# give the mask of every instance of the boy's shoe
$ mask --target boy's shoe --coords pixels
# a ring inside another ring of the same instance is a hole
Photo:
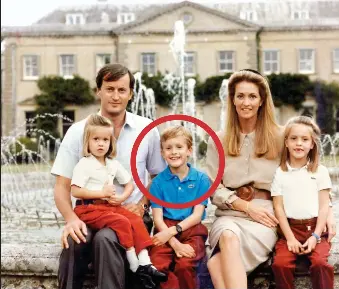
[[[168,280],[168,276],[166,274],[159,271],[151,264],[147,265],[145,265],[143,266],[139,265],[138,270],[137,268],[136,274],[140,276],[141,275],[146,275],[150,276],[153,280],[154,281],[158,283],[159,282],[165,282]]]
[[[140,281],[140,284],[138,288],[143,289],[156,289],[157,287],[157,286],[153,281],[151,276],[144,274],[137,274],[138,277]]]

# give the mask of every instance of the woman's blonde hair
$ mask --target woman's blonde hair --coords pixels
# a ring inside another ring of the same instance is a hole
[[[110,145],[108,150],[106,154],[105,153],[105,158],[114,158],[116,155],[116,144],[115,139],[113,135],[113,126],[110,120],[100,115],[96,114],[91,114],[87,119],[84,131],[83,144],[83,156],[87,157],[91,154],[89,150],[89,140],[92,132],[98,127],[107,127],[112,128],[112,133],[110,137]]]
[[[299,124],[304,125],[310,128],[312,140],[314,144],[313,148],[310,151],[308,155],[309,161],[307,168],[308,171],[312,172],[316,172],[319,164],[320,150],[320,140],[321,132],[319,128],[312,118],[305,116],[298,116],[290,119],[287,123],[285,127],[284,136],[284,141],[288,138],[290,133],[293,126]],[[282,154],[281,162],[280,166],[283,171],[288,171],[287,165],[287,161],[289,161],[289,151],[285,144]]]
[[[162,143],[168,140],[179,136],[183,136],[185,139],[188,149],[192,148],[192,135],[189,130],[182,126],[178,125],[179,126],[174,126],[167,128],[162,132],[160,140],[161,144],[161,149],[162,147]]]
[[[226,131],[224,139],[224,150],[226,155],[235,156],[240,156],[240,125],[238,116],[234,102],[236,87],[240,82],[247,82],[255,84],[258,88],[262,104],[258,109],[258,113],[255,132],[255,155],[258,157],[264,157],[268,159],[273,159],[278,157],[279,153],[278,134],[279,128],[275,119],[275,115],[274,106],[268,82],[261,74],[253,70],[248,70],[244,69],[232,74],[229,80],[228,89],[227,112],[226,127],[225,125]]]

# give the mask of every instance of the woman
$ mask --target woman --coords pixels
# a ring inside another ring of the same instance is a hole
[[[277,125],[274,115],[274,105],[267,80],[258,72],[250,69],[246,69],[234,73],[230,78],[228,86],[229,94],[227,108],[226,133],[221,131],[218,135],[223,144],[226,158],[226,164],[222,181],[212,198],[212,203],[217,206],[215,214],[218,217],[212,226],[209,237],[212,250],[208,265],[215,289],[226,288],[247,288],[247,274],[254,270],[258,265],[267,260],[277,240],[276,227],[279,221],[275,218],[270,193],[270,189],[275,171],[279,164],[283,142],[282,128]],[[210,139],[208,144],[207,155],[207,173],[213,182],[217,174],[219,157],[214,142]],[[334,220],[332,210],[328,219],[329,231],[332,239],[335,233]]]

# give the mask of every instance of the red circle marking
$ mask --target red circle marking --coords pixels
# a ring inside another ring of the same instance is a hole
[[[217,188],[221,181],[223,176],[225,165],[225,157],[223,147],[218,137],[211,127],[210,128],[207,124],[200,120],[191,116],[183,115],[175,114],[177,115],[170,115],[158,118],[144,128],[138,136],[134,144],[132,149],[130,163],[132,175],[135,182],[137,186],[144,195],[150,200],[164,207],[178,209],[182,209],[192,207],[203,202],[205,200],[210,197]],[[159,125],[165,122],[173,120],[179,120],[191,122],[203,128],[212,138],[215,144],[218,151],[219,157],[219,166],[217,175],[215,180],[206,193],[200,197],[192,201],[183,203],[172,203],[163,201],[157,198],[150,193],[142,183],[139,177],[136,166],[136,157],[138,149],[143,139],[150,130]]]

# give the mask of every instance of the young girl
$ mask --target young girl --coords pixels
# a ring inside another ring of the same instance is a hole
[[[84,136],[83,154],[84,156],[74,168],[71,186],[72,195],[78,199],[74,210],[81,220],[94,229],[99,230],[105,227],[108,227],[115,231],[119,239],[120,244],[126,248],[126,254],[131,270],[140,275],[145,274],[153,278],[153,281],[158,282],[166,281],[166,275],[158,271],[152,266],[148,252],[146,248],[152,245],[152,241],[144,224],[142,218],[122,207],[121,204],[130,196],[134,189],[134,186],[130,175],[117,160],[112,159],[116,154],[116,148],[113,133],[113,126],[109,120],[97,114],[91,114],[88,119],[85,127]],[[124,186],[124,190],[122,194],[116,193],[113,186],[114,179]]]
[[[310,271],[313,289],[329,289],[334,287],[334,269],[327,261],[330,249],[330,244],[327,240],[324,231],[329,207],[331,182],[327,169],[319,163],[319,144],[320,130],[310,117],[300,116],[291,119],[287,124],[285,130],[285,145],[280,166],[276,172],[271,190],[276,215],[279,221],[280,231],[280,238],[276,244],[276,253],[272,267],[275,277],[277,289],[293,289],[295,262],[298,255],[307,255],[311,263]]]

